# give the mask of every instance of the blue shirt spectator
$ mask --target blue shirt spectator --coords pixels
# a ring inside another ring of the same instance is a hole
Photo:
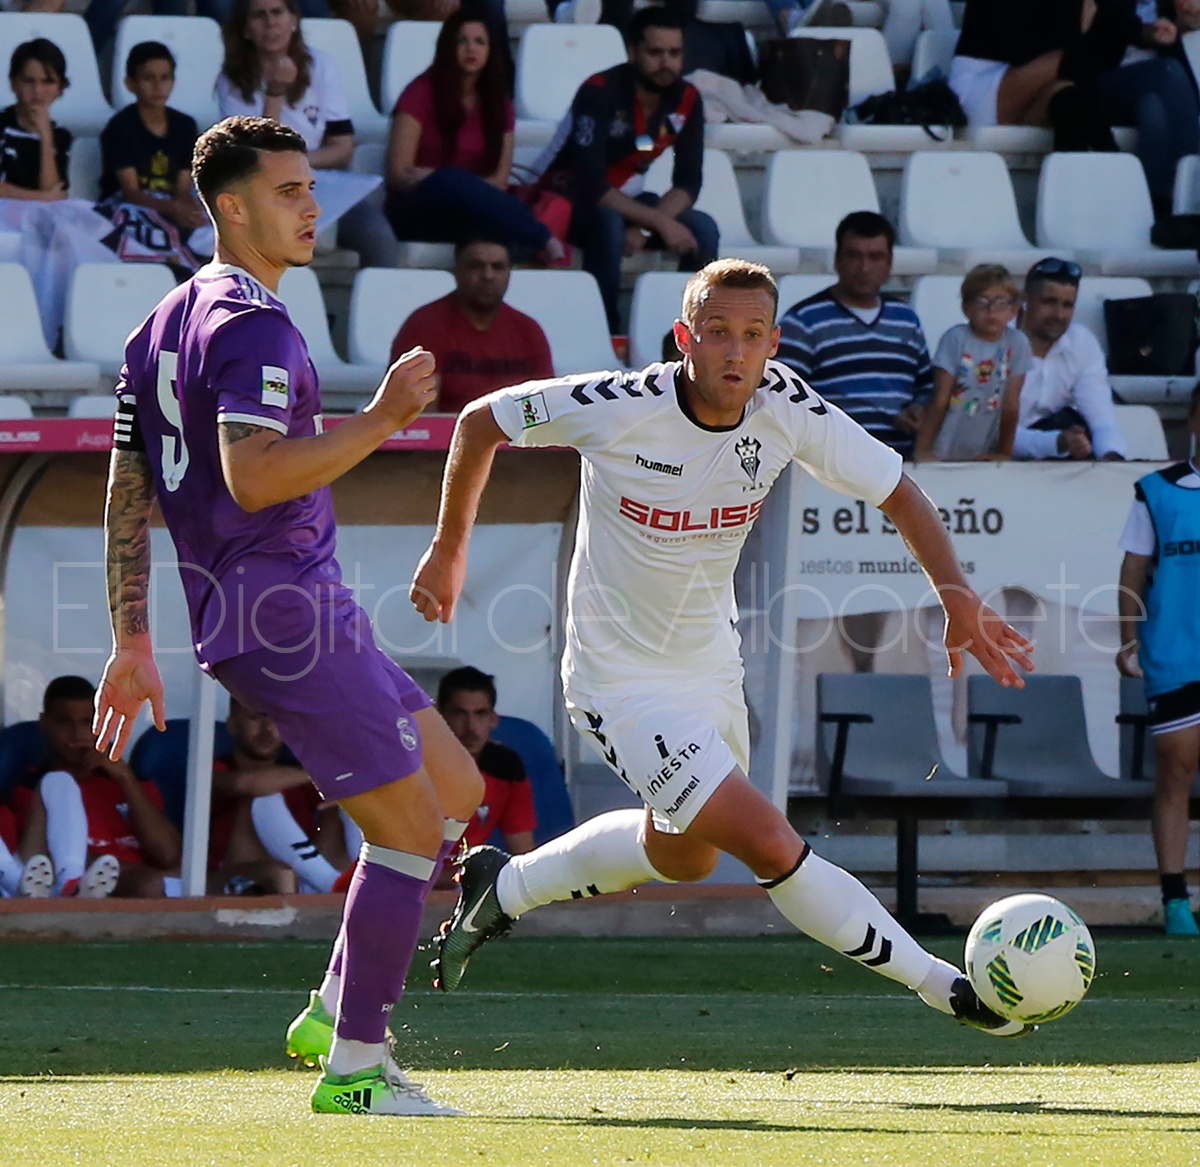
[[[778,358],[793,369],[827,400],[840,407],[877,438],[910,459],[922,408],[932,392],[932,369],[926,341],[916,314],[906,305],[880,293],[890,275],[895,234],[888,220],[872,212],[854,212],[838,225],[835,264],[838,280],[833,286],[793,306],[782,316]]]

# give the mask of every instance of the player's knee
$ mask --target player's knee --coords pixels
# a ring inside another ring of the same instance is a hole
[[[714,848],[705,848],[670,857],[661,867],[658,863],[654,863],[655,868],[667,879],[673,882],[700,882],[712,875],[719,861],[719,852]]]

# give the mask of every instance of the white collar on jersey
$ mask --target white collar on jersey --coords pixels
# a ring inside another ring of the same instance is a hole
[[[238,276],[249,280],[274,300],[279,300],[278,292],[273,292],[245,269],[233,264],[219,262],[214,260],[203,266],[197,271],[196,275],[207,278],[212,278],[224,276]]]

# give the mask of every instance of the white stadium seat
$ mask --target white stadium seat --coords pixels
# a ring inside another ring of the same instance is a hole
[[[220,28],[216,21],[207,17],[134,15],[125,17],[118,26],[114,44],[111,84],[114,105],[118,110],[134,100],[124,83],[128,53],[133,46],[144,41],[156,41],[168,46],[176,60],[175,84],[169,101],[170,106],[193,117],[202,132],[220,118],[215,92],[215,83],[223,64],[224,52]]]
[[[680,314],[683,291],[690,277],[689,273],[655,271],[641,274],[635,283],[631,303],[629,330],[629,360],[631,367],[637,369],[662,359],[663,338]]]
[[[34,418],[31,405],[24,398],[8,393],[0,393],[0,421],[26,420]]]
[[[79,419],[111,419],[115,416],[116,400],[115,395],[96,395],[88,394],[73,399],[68,406],[68,417]]]
[[[802,261],[819,263],[825,270],[832,270],[837,224],[850,212],[862,210],[879,212],[880,205],[870,166],[862,154],[847,150],[805,150],[778,152],[768,162],[763,214],[765,236],[773,242],[800,248]],[[894,251],[893,275],[915,275],[934,271],[937,265],[937,252],[931,248],[899,246]]]
[[[316,273],[309,268],[291,268],[284,275],[279,284],[279,298],[286,306],[291,320],[304,338],[312,361],[318,373],[322,394],[364,394],[377,388],[382,369],[370,366],[349,364],[338,355],[333,346],[325,305]]]
[[[381,104],[384,114],[389,117],[400,95],[410,82],[427,69],[432,63],[438,34],[442,26],[439,21],[393,21],[387,32],[381,69]]]
[[[1173,211],[1176,215],[1200,213],[1200,155],[1188,155],[1180,159],[1177,168],[1174,188]]]
[[[1034,250],[1022,231],[1012,184],[1003,158],[991,152],[924,151],[911,154],[906,163],[901,184],[900,239],[903,244],[937,248],[940,258],[968,268],[979,263],[1001,263],[1020,274],[1040,256],[1051,253],[1072,259],[1071,252],[1053,248]]]
[[[710,215],[716,222],[720,231],[720,253],[722,257],[740,258],[764,264],[777,273],[794,271],[799,261],[798,248],[785,244],[763,245],[752,236],[747,225],[736,178],[731,160],[723,151],[709,148],[704,150],[702,187],[695,208]],[[661,195],[670,190],[675,150],[666,150],[651,166],[645,177],[645,187],[648,192]]]
[[[74,133],[97,135],[114,113],[104,95],[90,35],[82,17],[72,13],[5,12],[0,15],[0,59],[6,71],[13,51],[17,46],[32,39],[42,37],[53,41],[65,55],[69,87],[53,107],[53,119]]]
[[[76,137],[72,143],[68,159],[68,192],[70,197],[96,202],[99,198],[100,179],[102,170],[102,158],[99,139],[94,137]]]
[[[1053,132],[1049,129],[1034,126],[994,125],[968,129],[967,136],[972,148],[981,151],[988,151],[1011,155],[1030,154],[1045,155],[1053,150]]]
[[[627,60],[627,53],[620,33],[610,25],[592,25],[540,24],[527,27],[521,37],[516,64],[516,114],[518,118],[557,125],[567,112],[578,88],[590,76]]]
[[[357,141],[383,141],[387,137],[390,119],[380,113],[371,98],[360,44],[353,26],[347,20],[332,18],[303,18],[302,23],[302,34],[307,44],[326,53],[335,61],[347,102]]]
[[[555,372],[560,376],[573,373],[617,369],[621,366],[614,353],[599,290],[592,276],[580,271],[555,271],[519,270],[513,272],[506,300],[511,306],[531,316],[541,325],[549,343]]]
[[[935,353],[942,336],[952,326],[965,322],[961,304],[961,277],[948,275],[933,275],[918,279],[914,284],[910,305],[918,318],[931,356]]]
[[[454,290],[454,279],[449,271],[368,268],[358,272],[354,280],[349,309],[349,356],[353,363],[381,367],[388,365],[392,342],[401,325],[417,308],[443,297]]]
[[[942,79],[948,78],[959,35],[957,30],[944,31],[936,29],[927,29],[919,33],[915,45],[911,73],[912,83],[918,84],[927,79],[928,75],[935,70],[939,71]]]
[[[1096,265],[1104,275],[1193,276],[1200,272],[1195,251],[1171,251],[1152,247],[1149,233],[1155,219],[1142,165],[1134,155],[1121,153],[1053,153],[1043,161],[1037,197],[1037,233],[1039,244],[1050,249],[1071,248],[1081,261]]]
[[[1131,460],[1164,461],[1168,460],[1168,449],[1162,422],[1156,410],[1148,405],[1115,405],[1116,418],[1126,442],[1126,457]]]
[[[38,308],[31,279],[26,269],[18,263],[0,263],[0,302],[4,307],[0,315],[0,391],[65,389],[90,390],[98,388],[101,371],[94,362],[55,359],[46,346]]]
[[[156,264],[119,264],[88,263],[78,265],[72,274],[65,306],[63,331],[65,352],[72,359],[96,362],[104,374],[114,376],[121,372],[126,339],[145,319],[163,297],[176,287],[176,281],[169,268]]]
[[[782,317],[791,307],[832,286],[835,281],[831,276],[823,274],[793,274],[784,277],[778,284],[779,296],[778,316]]]

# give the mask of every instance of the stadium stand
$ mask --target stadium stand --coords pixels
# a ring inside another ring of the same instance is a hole
[[[72,144],[68,160],[68,192],[70,197],[96,201],[99,197],[99,188],[102,169],[102,157],[99,139],[95,137],[76,137]]]
[[[1059,249],[1034,249],[1022,231],[1011,179],[1003,159],[998,154],[975,151],[919,151],[907,158],[902,177],[899,238],[903,244],[936,248],[940,259],[965,269],[984,262],[1001,264],[1021,273],[1040,257],[1052,251],[1063,258],[1073,258]]]
[[[98,135],[113,113],[102,87],[96,58],[86,24],[81,16],[70,13],[0,12],[0,58],[6,71],[13,51],[18,45],[41,36],[52,41],[62,50],[66,60],[69,86],[53,107],[53,120],[78,135]]]
[[[549,343],[555,371],[559,375],[621,368],[611,343],[599,290],[593,277],[584,272],[521,270],[512,272],[506,303],[534,318],[542,328]]]
[[[1173,203],[1173,212],[1178,215],[1200,213],[1200,155],[1189,155],[1181,159],[1177,167]]]
[[[868,161],[863,154],[848,150],[800,150],[775,153],[768,162],[763,212],[764,236],[774,243],[799,247],[801,262],[818,264],[824,271],[833,271],[835,229],[844,216],[856,210],[880,211],[879,199]],[[939,257],[933,248],[899,245],[894,249],[892,271],[895,276],[918,275],[935,271]]]
[[[1126,457],[1130,460],[1163,461],[1168,460],[1168,449],[1162,422],[1157,412],[1149,405],[1114,405],[1116,417],[1127,445]]]
[[[100,376],[99,364],[92,360],[62,360],[52,355],[44,341],[39,311],[31,279],[25,268],[15,263],[2,263],[0,267],[0,296],[4,304],[4,311],[0,313],[0,391],[49,390],[89,391],[98,387]]]
[[[1194,276],[1200,273],[1195,251],[1170,251],[1152,247],[1149,238],[1154,216],[1144,172],[1136,156],[1120,153],[1053,153],[1042,164],[1037,197],[1037,236],[1039,245],[1060,254],[1069,249],[1080,262],[1095,266],[1103,275]]]
[[[24,420],[33,418],[33,410],[29,403],[24,398],[9,394],[0,395],[0,420],[8,421],[13,420]]]
[[[70,359],[94,362],[106,376],[117,377],[123,364],[125,341],[163,297],[177,285],[169,268],[156,264],[79,264],[72,274],[65,306],[63,334],[65,352]]]
[[[309,46],[325,52],[334,59],[347,102],[356,138],[360,142],[385,141],[388,135],[390,119],[379,112],[371,98],[361,48],[353,26],[347,20],[332,18],[303,18],[301,26],[302,35]]]
[[[936,69],[942,80],[948,78],[951,64],[959,35],[957,31],[946,31],[927,29],[919,34],[915,44],[911,76],[915,84],[929,79]]]
[[[515,101],[517,122],[516,139],[518,144],[547,144],[570,106],[576,92],[586,77],[626,61],[626,51],[620,32],[608,25],[586,26],[543,24],[529,26],[522,35],[516,61]]]
[[[68,417],[79,419],[110,419],[115,415],[116,399],[114,395],[96,395],[88,394],[76,398],[70,402],[68,409]]]
[[[154,41],[167,45],[176,59],[175,82],[169,103],[170,107],[193,116],[201,130],[220,119],[214,85],[223,63],[223,48],[220,28],[216,21],[207,17],[132,15],[124,18],[118,26],[114,44],[111,74],[111,91],[114,107],[119,110],[134,100],[124,83],[126,62],[130,48],[141,42]]]
[[[663,338],[677,318],[683,290],[690,277],[688,273],[668,272],[647,272],[639,277],[634,287],[631,304],[629,332],[629,363],[634,369],[662,359]]]
[[[526,719],[500,714],[498,725],[491,735],[494,740],[516,751],[524,764],[533,792],[537,824],[534,834],[535,844],[539,845],[563,834],[575,825],[575,817],[561,768],[552,743],[540,728]]]
[[[720,254],[724,257],[740,258],[764,264],[772,269],[777,275],[794,271],[800,259],[798,248],[781,241],[765,245],[755,239],[748,228],[732,161],[724,151],[706,147],[704,154],[702,187],[695,208],[708,214],[716,221],[720,234]],[[670,189],[675,150],[671,149],[664,152],[651,166],[646,175],[645,189],[651,193],[662,195]],[[642,252],[642,255],[661,259],[665,253]]]
[[[354,364],[378,367],[387,365],[392,341],[403,322],[418,308],[454,291],[454,277],[446,271],[367,268],[361,271],[355,277],[350,299],[348,345],[350,359]]]

